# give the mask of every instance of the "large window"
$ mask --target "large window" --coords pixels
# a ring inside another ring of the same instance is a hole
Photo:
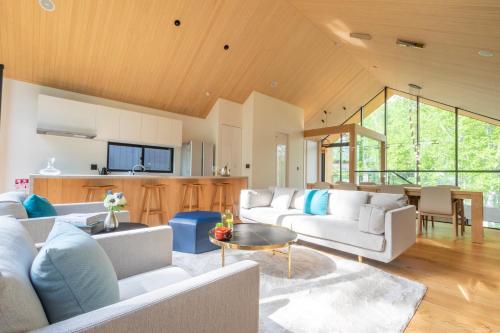
[[[135,166],[141,165],[144,166],[147,172],[169,173],[173,173],[173,148],[169,148],[127,144],[110,142],[108,145],[107,168],[111,171],[130,171]],[[137,168],[136,171],[144,171],[140,168]]]
[[[345,123],[359,123],[363,126],[387,136],[385,181],[392,184],[419,184],[424,186],[441,185],[456,185],[463,189],[483,191],[484,195],[485,220],[497,222],[494,226],[500,228],[500,163],[500,120],[486,117],[393,89],[386,88],[350,117]],[[356,177],[357,182],[380,182],[379,158],[380,152],[377,146],[367,138],[358,138],[357,143],[357,154]],[[326,181],[345,180],[342,147],[345,143],[340,140],[325,151]],[[345,155],[348,155],[348,147]]]

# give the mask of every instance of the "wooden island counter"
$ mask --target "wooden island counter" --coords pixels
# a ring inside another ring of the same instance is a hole
[[[114,192],[123,192],[128,202],[127,209],[130,213],[131,222],[139,222],[144,190],[142,184],[162,184],[167,185],[164,194],[163,204],[168,210],[168,220],[180,209],[182,197],[183,184],[192,183],[202,184],[201,210],[211,210],[210,205],[215,189],[214,183],[220,182],[230,183],[232,188],[235,206],[238,206],[240,189],[247,189],[248,184],[247,177],[238,177],[205,176],[197,177],[170,176],[150,174],[140,175],[115,174],[107,175],[69,175],[48,176],[36,174],[30,176],[30,192],[47,198],[52,203],[66,203],[85,202],[86,194],[85,185],[115,185]],[[157,224],[157,219],[152,216],[150,224]],[[101,201],[100,198],[93,201]],[[237,213],[236,208],[232,212]]]

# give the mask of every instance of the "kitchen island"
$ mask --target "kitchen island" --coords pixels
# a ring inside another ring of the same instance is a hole
[[[131,222],[140,222],[143,197],[143,184],[162,184],[167,185],[164,195],[163,204],[168,210],[168,220],[180,210],[183,188],[183,184],[190,183],[197,183],[202,184],[202,195],[200,204],[202,210],[211,210],[210,205],[215,189],[214,184],[218,182],[230,183],[232,188],[235,207],[232,212],[237,213],[240,189],[246,189],[248,185],[247,177],[202,176],[198,177],[174,176],[150,174],[138,174],[134,175],[124,174],[96,175],[80,175],[72,174],[52,176],[33,174],[30,178],[30,192],[45,197],[52,203],[65,203],[84,202],[86,194],[84,186],[109,185],[115,185],[114,192],[123,192],[128,202],[127,209],[130,213]],[[150,225],[158,224],[156,217],[150,217]]]

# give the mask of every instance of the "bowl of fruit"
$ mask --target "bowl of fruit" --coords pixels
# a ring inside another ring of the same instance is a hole
[[[225,241],[230,240],[232,236],[232,232],[231,228],[225,226],[221,223],[218,223],[215,228],[214,231],[214,238],[220,241]]]

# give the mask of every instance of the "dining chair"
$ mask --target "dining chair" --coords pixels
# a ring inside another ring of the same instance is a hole
[[[457,207],[457,214],[460,218],[461,230],[462,237],[465,231],[465,225],[466,217],[465,219],[464,200],[462,199],[453,199],[456,201]],[[436,186],[444,188],[448,188],[451,190],[460,190],[460,186],[450,185],[438,185]]]
[[[454,230],[454,239],[458,238],[457,208],[457,201],[452,200],[451,191],[450,187],[444,187],[435,186],[431,187],[422,187],[421,192],[418,210],[419,220],[419,234],[421,236],[424,225],[427,232],[428,220],[429,216],[434,227],[434,218],[437,217],[447,218],[451,219]]]

